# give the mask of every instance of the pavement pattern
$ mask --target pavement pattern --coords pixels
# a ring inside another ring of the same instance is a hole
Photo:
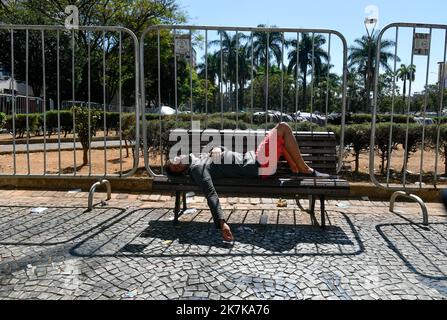
[[[182,217],[180,225],[176,227],[172,223],[174,200],[170,194],[115,194],[106,205],[98,205],[92,212],[85,212],[88,193],[73,192],[0,190],[0,299],[153,299],[157,300],[178,299],[266,300],[327,299],[345,300],[374,299],[447,299],[447,217],[441,204],[429,204],[430,225],[427,229],[421,225],[422,217],[416,204],[398,203],[395,214],[388,212],[388,202],[354,201],[327,201],[328,228],[322,231],[306,212],[299,210],[294,201],[288,200],[288,208],[277,208],[277,199],[238,197],[221,199],[236,240],[233,245],[223,243],[211,220],[204,198],[196,196],[188,198],[189,211]],[[46,211],[33,213],[31,208],[46,207]],[[260,223],[261,214],[269,217],[266,225]],[[97,203],[105,195],[98,193],[96,197]]]

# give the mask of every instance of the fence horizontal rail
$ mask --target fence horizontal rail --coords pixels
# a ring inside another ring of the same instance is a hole
[[[221,27],[203,26],[178,26],[160,25],[145,29],[140,40],[142,107],[155,109],[160,125],[151,129],[143,116],[143,140],[146,169],[152,177],[164,176],[163,168],[166,146],[163,136],[178,125],[180,119],[189,114],[189,125],[191,129],[197,115],[204,115],[203,129],[217,126],[212,123],[220,120],[220,130],[227,129],[234,124],[224,115],[233,114],[235,130],[247,125],[251,130],[262,123],[265,131],[280,122],[298,123],[305,121],[327,127],[329,113],[337,112],[341,122],[339,165],[341,170],[346,108],[347,64],[347,42],[343,35],[336,30],[318,29]],[[150,160],[157,156],[161,170],[158,174],[151,168]],[[165,114],[175,115],[175,125],[171,126],[164,119]],[[212,114],[220,114],[220,119],[210,118]],[[334,48],[339,49],[334,56]]]
[[[130,29],[117,26],[81,26],[69,30],[65,26],[29,25],[0,25],[0,39],[5,45],[0,61],[3,68],[3,81],[9,81],[9,86],[4,93],[0,92],[0,111],[9,115],[7,122],[8,132],[1,134],[1,139],[11,144],[2,143],[2,147],[13,147],[10,155],[3,154],[3,159],[12,164],[2,163],[0,176],[33,177],[39,176],[46,177],[123,177],[133,175],[138,168],[140,144],[140,118],[139,49],[138,39]],[[21,136],[26,140],[25,153],[16,142]],[[118,139],[107,139],[111,132],[110,120],[114,123],[113,128]],[[58,142],[47,143],[47,139],[53,134],[57,136]],[[116,106],[116,116],[109,113],[111,104]],[[94,135],[100,135],[102,142],[92,141]],[[31,142],[36,139],[42,141],[30,148]],[[66,105],[67,100],[73,102],[67,110]],[[66,142],[66,137],[71,138],[71,143]]]

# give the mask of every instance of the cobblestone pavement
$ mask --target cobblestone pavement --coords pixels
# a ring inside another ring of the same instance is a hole
[[[388,203],[364,201],[328,201],[327,214],[330,226],[325,232],[312,225],[310,217],[289,200],[287,209],[277,209],[275,199],[239,198],[221,198],[236,239],[234,246],[223,244],[211,221],[204,199],[200,197],[189,198],[189,206],[196,209],[183,216],[179,227],[173,227],[172,219],[173,198],[169,195],[115,194],[107,206],[97,207],[91,212],[85,212],[87,193],[1,190],[0,206],[0,299],[282,299],[447,299],[447,221],[442,206],[438,204],[429,204],[431,226],[427,229],[418,224],[422,218],[416,205],[402,203],[397,206],[398,214],[388,213]],[[31,213],[30,209],[39,206],[49,207],[42,213]],[[259,224],[261,214],[268,214],[268,225]]]

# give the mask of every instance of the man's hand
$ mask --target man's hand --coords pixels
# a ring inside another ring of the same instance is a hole
[[[212,160],[213,163],[220,163],[222,154],[222,150],[223,149],[215,147],[217,148],[213,148],[210,152],[210,156]]]

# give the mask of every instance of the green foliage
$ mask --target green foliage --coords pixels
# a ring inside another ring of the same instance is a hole
[[[16,114],[15,119],[11,116],[7,116],[6,121],[6,128],[12,133],[15,127],[16,138],[23,138],[28,131],[28,136],[36,132],[39,128],[40,118],[40,114]]]
[[[371,135],[371,126],[368,124],[364,124],[360,125],[352,125],[347,127],[345,133],[345,146],[351,145],[353,153],[355,157],[355,172],[358,173],[359,171],[359,160],[361,152],[368,149],[370,145]]]
[[[439,153],[444,159],[444,174],[447,174],[447,124],[442,124],[444,125],[436,126],[431,126],[427,127],[427,134],[429,138],[430,146],[434,149],[436,149],[436,146],[438,142],[438,130],[439,132]]]
[[[1,112],[0,113],[0,129],[2,129],[6,122],[6,114]]]
[[[64,137],[70,132],[72,132],[73,128],[73,116],[71,111],[64,110],[59,112],[57,111],[50,111],[46,112],[45,116],[46,126],[46,133],[50,138],[52,134],[57,134],[59,121],[61,128],[61,132],[64,132]],[[44,123],[44,114],[39,114],[39,126],[43,131]]]
[[[404,159],[402,169],[402,173],[409,162],[408,161],[412,154],[416,152],[420,149],[422,142],[422,126],[416,124],[412,124],[408,126],[408,135],[407,132],[407,125],[398,125],[397,133],[393,135],[396,137],[396,142],[402,145],[407,155]]]
[[[353,124],[360,124],[371,123],[372,121],[372,115],[370,114],[351,114],[349,118],[348,123]],[[379,123],[390,123],[391,121],[391,115],[388,115],[378,114],[376,118],[376,122]],[[393,118],[393,123],[398,124],[406,124],[407,122],[407,116],[405,115],[397,115],[395,114]],[[409,119],[410,119],[410,123],[415,123],[414,116],[410,116]]]
[[[381,174],[384,174],[385,170],[389,165],[384,162],[389,160],[389,151],[391,146],[391,153],[394,151],[398,142],[396,138],[401,136],[400,128],[402,128],[396,124],[386,123],[381,123],[376,126],[375,136],[376,146],[376,150],[381,160]],[[393,138],[390,146],[390,132],[392,126],[393,130]]]
[[[95,136],[99,128],[101,119],[101,112],[96,110],[90,110],[87,108],[75,106],[71,108],[75,119],[75,132],[83,148],[84,153],[83,162],[84,166],[88,164],[88,151],[90,147],[91,137]]]

